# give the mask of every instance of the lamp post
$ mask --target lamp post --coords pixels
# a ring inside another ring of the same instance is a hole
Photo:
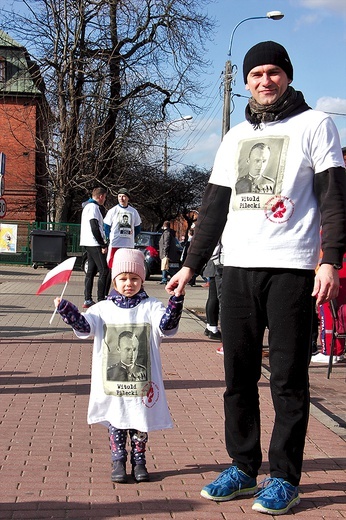
[[[226,61],[225,69],[224,90],[223,120],[222,123],[222,138],[230,128],[230,116],[231,112],[230,107],[232,93],[233,71],[233,67],[230,59]],[[249,17],[242,20],[235,26],[231,34],[229,46],[228,55],[231,59],[233,40],[235,32],[240,25],[250,20],[264,19],[281,20],[285,15],[279,11],[270,11],[265,16],[261,16]]]
[[[181,118],[173,120],[168,123],[166,127],[166,133],[164,145],[164,154],[163,161],[164,165],[163,172],[164,170],[164,175],[167,176],[168,170],[168,143],[167,145],[168,137],[168,130],[171,125],[182,121],[187,121],[193,119],[193,116],[189,115],[185,116],[182,116]]]

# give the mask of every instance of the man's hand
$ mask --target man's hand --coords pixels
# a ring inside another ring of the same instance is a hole
[[[165,287],[166,291],[171,295],[180,296],[185,294],[185,287],[192,277],[195,272],[190,268],[186,267],[182,267],[168,282]]]
[[[316,274],[315,279],[314,288],[311,296],[316,296],[316,306],[321,305],[337,297],[339,292],[339,285],[340,285],[338,272],[332,265],[328,264],[322,264],[319,268]]]

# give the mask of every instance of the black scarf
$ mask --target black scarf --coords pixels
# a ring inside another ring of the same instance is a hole
[[[274,103],[270,105],[262,105],[256,102],[253,97],[250,98],[245,110],[245,119],[253,125],[254,129],[258,129],[261,123],[277,121],[282,120],[289,116],[292,117],[305,111],[311,108],[306,103],[302,92],[296,91],[293,87],[289,86],[288,87],[284,94]]]

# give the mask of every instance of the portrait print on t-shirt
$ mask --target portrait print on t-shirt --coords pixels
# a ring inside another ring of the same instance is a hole
[[[129,213],[127,213],[121,212],[123,213],[119,213],[118,217],[119,221],[118,220],[119,230],[119,234],[124,237],[132,234],[131,217],[133,216]]]
[[[256,138],[241,140],[238,145],[235,168],[235,184],[233,200],[233,209],[237,210],[252,209],[263,209],[267,201],[274,195],[280,195],[282,188],[284,171],[286,162],[288,142],[289,140],[288,136],[269,136],[271,137]]]
[[[141,395],[144,386],[150,381],[151,375],[150,348],[150,326],[148,323],[138,324],[128,323],[130,324],[112,325],[104,325],[106,329],[102,345],[103,353],[102,366],[104,390],[106,394],[118,396],[133,396],[137,397]]]

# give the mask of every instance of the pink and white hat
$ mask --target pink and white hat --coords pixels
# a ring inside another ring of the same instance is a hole
[[[141,279],[143,283],[145,279],[145,259],[143,253],[139,250],[135,249],[123,248],[119,248],[114,255],[112,269],[112,281],[117,276],[122,273],[136,273]]]

